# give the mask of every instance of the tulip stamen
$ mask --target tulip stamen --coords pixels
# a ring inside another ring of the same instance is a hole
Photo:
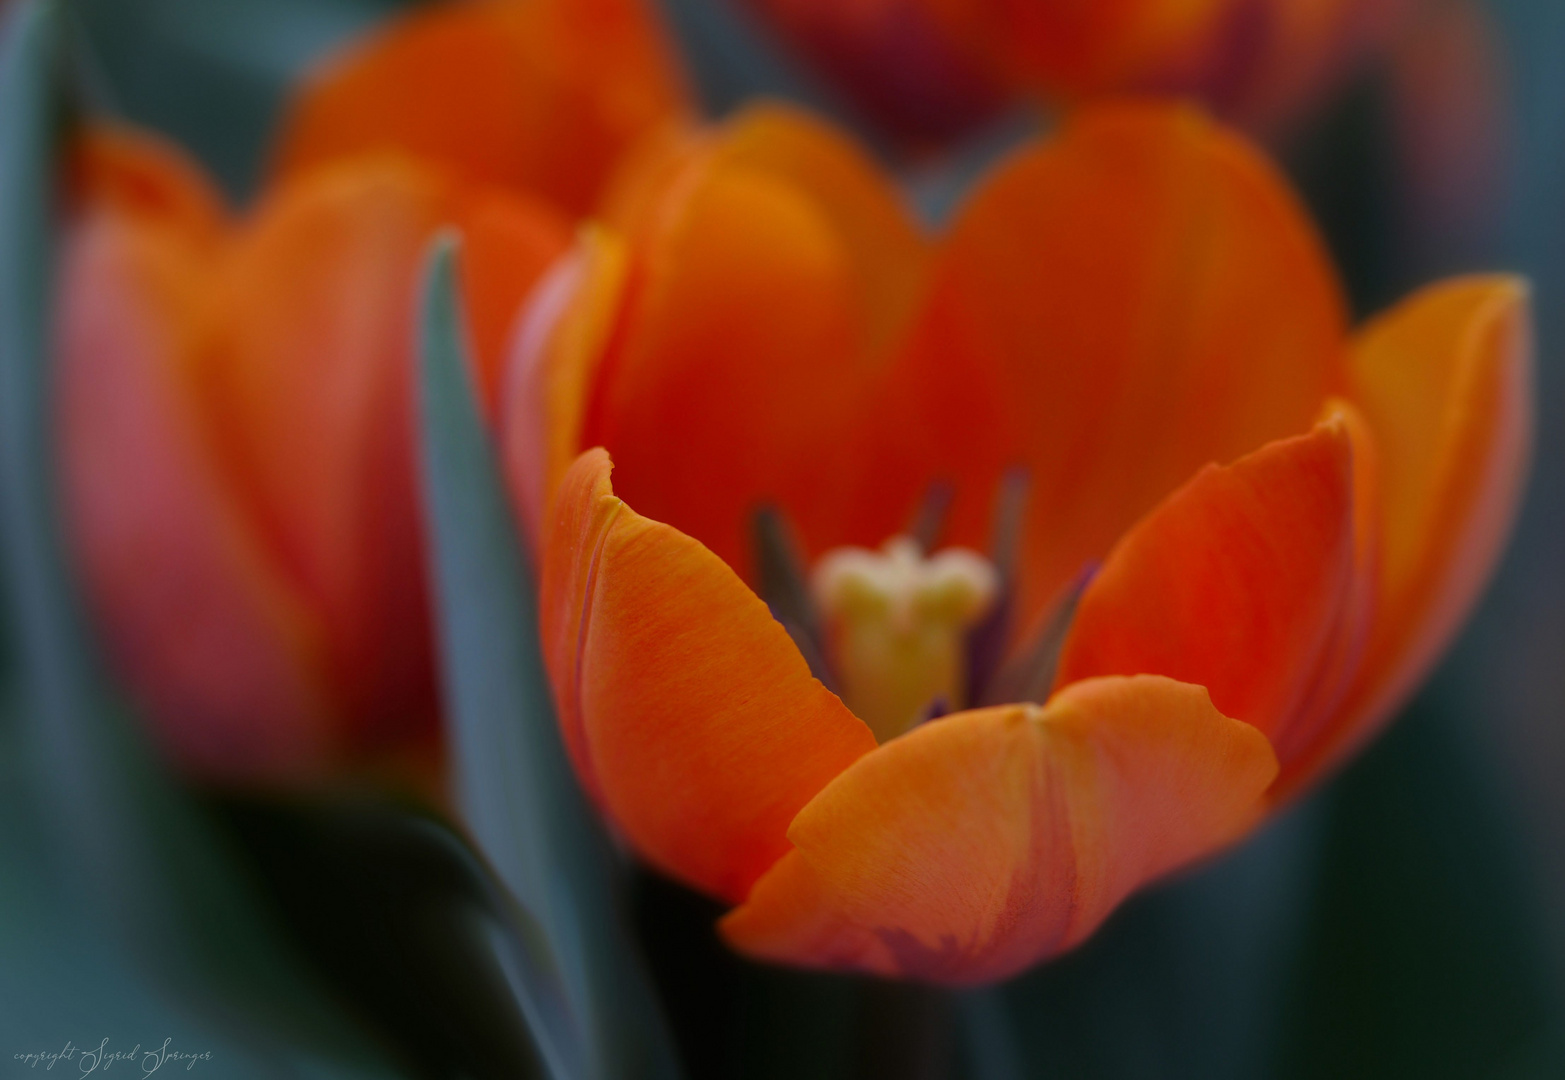
[[[904,535],[891,538],[879,552],[861,548],[841,548],[824,555],[812,574],[811,591],[831,630],[831,655],[844,700],[883,742],[901,734],[931,714],[932,702],[953,710],[964,707],[967,678],[966,645],[968,631],[991,610],[1000,583],[993,564],[976,552],[954,547],[927,556],[916,540]]]
[[[1097,568],[1094,564],[1084,569],[1065,590],[1048,616],[1023,648],[1001,667],[976,701],[984,706],[1025,702],[1044,703],[1052,689],[1060,655],[1081,597]]]
[[[918,544],[921,550],[927,553],[935,550],[942,536],[955,496],[955,487],[947,481],[936,481],[929,486],[909,524],[906,535]]]
[[[967,677],[966,700],[972,703],[988,700],[988,691],[1006,655],[1013,631],[1016,566],[1025,525],[1030,479],[1027,469],[1016,467],[1005,474],[996,493],[989,553],[999,584],[997,599],[986,616],[969,630],[966,641]]]
[[[774,507],[764,506],[755,511],[751,520],[758,591],[774,617],[784,628],[796,644],[814,676],[835,693],[838,687],[826,650],[820,616],[808,586],[800,547],[785,516]]]

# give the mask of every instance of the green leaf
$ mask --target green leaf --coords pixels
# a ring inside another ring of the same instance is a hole
[[[421,389],[424,483],[448,724],[459,798],[466,824],[506,885],[540,924],[557,958],[566,999],[580,1029],[585,1075],[620,1079],[677,1076],[673,1052],[620,910],[610,851],[577,785],[558,732],[538,640],[536,600],[530,567],[510,509],[489,436],[477,406],[457,286],[456,241],[439,239],[429,262],[423,297]]]
[[[526,1080],[567,1074],[567,1065],[549,1062],[533,1032],[556,1023],[559,1018],[528,1013],[529,1004],[550,998],[539,982],[555,976],[541,929],[519,908],[485,865],[446,823],[411,808],[347,797],[288,802],[228,797],[220,804],[254,860],[290,926],[334,985],[424,1076],[497,1080]]]
[[[353,1069],[340,1059],[329,1062],[291,1054],[289,1048],[274,1041],[262,1046],[215,1027],[176,1002],[127,951],[124,944],[92,911],[79,881],[71,881],[70,852],[61,852],[30,790],[29,762],[18,742],[15,724],[0,723],[0,1003],[0,1045],[16,1052],[58,1051],[69,1042],[80,1047],[108,1038],[110,1051],[156,1048],[167,1038],[173,1051],[212,1055],[200,1068],[230,1080],[265,1080],[290,1067],[297,1080],[374,1080],[388,1076],[385,1071]],[[17,703],[0,696],[0,720],[13,720]]]
[[[166,133],[201,159],[237,198],[249,197],[265,173],[273,132],[284,102],[307,69],[329,51],[363,33],[413,0],[75,0],[70,9],[81,29],[83,60],[79,65],[95,108]]]
[[[1515,1065],[1537,1055],[1553,1055],[1552,1065],[1532,1075],[1561,1075],[1557,1044],[1560,1003],[1549,966],[1545,913],[1536,910],[1525,867],[1526,834],[1483,760],[1492,731],[1487,712],[1450,707],[1451,692],[1436,682],[1382,740],[1336,784],[1329,797],[1324,849],[1311,895],[1312,906],[1275,1057],[1277,1077],[1376,1077],[1459,1078],[1525,1074]]]
[[[209,1018],[275,1048],[279,1029],[364,1063],[380,1059],[359,1030],[337,1014],[261,906],[237,859],[195,801],[161,769],[132,719],[121,710],[93,655],[66,564],[54,493],[48,346],[55,149],[63,117],[56,85],[65,47],[59,3],[35,0],[12,11],[0,61],[0,307],[0,533],[4,540],[4,565],[32,777],[59,833],[69,863],[133,956]]]

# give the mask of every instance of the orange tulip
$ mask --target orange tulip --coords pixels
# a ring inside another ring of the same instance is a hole
[[[426,8],[392,21],[355,47],[331,58],[318,70],[286,118],[276,158],[278,171],[285,176],[337,157],[390,149],[439,161],[468,180],[525,190],[550,201],[574,217],[595,207],[604,179],[627,147],[647,131],[690,109],[684,82],[671,48],[644,0],[459,0]]]
[[[246,220],[232,221],[198,171],[162,143],[126,131],[89,132],[79,152],[82,206],[66,245],[59,316],[60,424],[67,512],[90,596],[111,651],[176,758],[196,772],[225,779],[303,777],[348,763],[427,752],[435,745],[435,703],[414,480],[410,400],[415,280],[427,243],[443,223],[459,222],[485,275],[468,286],[484,383],[492,382],[509,316],[570,235],[554,212],[517,194],[466,188],[408,160],[363,160],[322,169],[270,191]]]
[[[1473,277],[1432,286],[1352,335],[1321,242],[1275,171],[1243,141],[1184,107],[1126,104],[1084,108],[1052,140],[1024,148],[980,185],[945,236],[929,241],[909,221],[893,188],[849,141],[798,114],[767,106],[649,152],[615,185],[607,219],[534,297],[500,412],[517,507],[543,542],[541,630],[565,740],[585,787],[637,851],[663,872],[737,906],[720,924],[727,941],[755,958],[960,984],[998,979],[1079,943],[1136,887],[1225,846],[1352,753],[1396,711],[1458,630],[1504,546],[1529,454],[1530,349],[1526,286],[1511,277]],[[929,491],[948,494],[945,552],[899,533]],[[805,585],[777,557],[781,516],[813,571]]]
[[[1021,93],[1068,101],[1128,90],[1193,94],[1226,115],[1251,124],[1275,124],[1312,99],[1363,52],[1387,38],[1412,0],[1067,0],[880,0],[846,4],[833,0],[745,0],[880,120],[914,139],[944,139],[961,133]]]
[[[436,230],[453,223],[464,231],[477,384],[492,401],[514,316],[545,268],[568,247],[572,216],[595,201],[608,169],[628,144],[686,108],[672,56],[637,0],[485,0],[412,13],[326,63],[292,107],[279,142],[277,178],[251,212],[236,221],[196,168],[160,141],[123,131],[89,131],[77,157],[78,211],[65,250],[59,318],[60,416],[66,507],[89,598],[111,654],[177,761],[208,777],[249,780],[303,779],[346,767],[431,769],[439,742],[413,447],[410,391],[417,269]]]

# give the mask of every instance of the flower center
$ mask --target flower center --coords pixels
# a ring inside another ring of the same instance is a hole
[[[927,556],[917,540],[897,535],[877,551],[860,548],[840,548],[823,555],[812,572],[811,594],[826,622],[830,656],[846,704],[869,725],[880,742],[898,736],[924,719],[965,707],[967,632],[989,612],[999,592],[999,576],[991,562],[972,550],[952,548]]]

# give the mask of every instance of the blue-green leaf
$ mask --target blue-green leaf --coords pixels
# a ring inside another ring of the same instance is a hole
[[[1486,712],[1452,707],[1452,694],[1436,682],[1381,741],[1346,773],[1327,796],[1322,856],[1311,884],[1305,933],[1287,987],[1287,1007],[1273,1052],[1273,1075],[1286,1080],[1321,1076],[1451,1078],[1510,1075],[1559,1076],[1560,1002],[1545,948],[1547,913],[1536,909],[1524,861],[1526,839],[1508,800],[1486,768],[1483,743],[1494,735]],[[1520,1068],[1532,1057],[1535,1071]]]
[[[529,1007],[546,996],[536,982],[553,974],[541,929],[515,903],[479,857],[447,823],[417,808],[351,794],[289,799],[225,796],[218,806],[256,864],[276,905],[325,977],[422,1076],[502,1080],[546,1080],[565,1071],[535,1034],[554,1018],[534,1014]]]
[[[548,936],[575,1028],[560,1038],[578,1037],[583,1075],[620,1080],[677,1076],[672,1050],[618,907],[610,850],[577,786],[557,728],[538,641],[536,599],[530,567],[509,506],[488,432],[477,407],[457,286],[456,241],[439,240],[430,260],[424,293],[421,379],[424,481],[447,716],[458,796],[467,825],[499,875]]]
[[[311,64],[417,0],[75,0],[71,7],[81,29],[83,60],[76,66],[83,73],[94,107],[170,135],[199,158],[235,197],[249,197],[265,172],[273,132],[285,101]]]

